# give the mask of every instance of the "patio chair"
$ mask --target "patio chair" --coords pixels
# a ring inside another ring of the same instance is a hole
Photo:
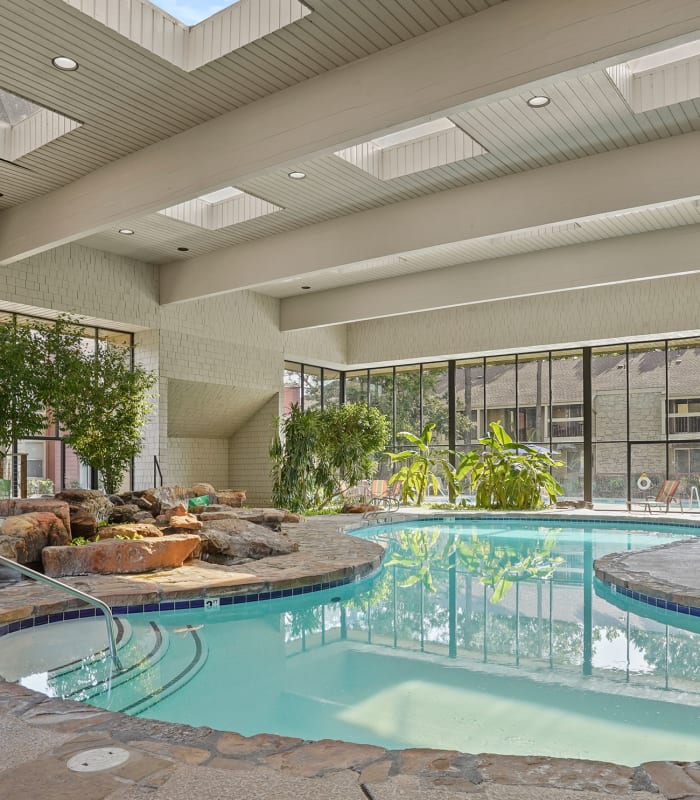
[[[665,480],[661,485],[659,491],[654,499],[649,496],[644,499],[644,510],[651,512],[654,510],[663,510],[668,514],[672,502],[678,502],[681,512],[684,510],[681,498],[675,496],[680,484],[680,480]]]
[[[399,510],[400,504],[399,500],[402,482],[398,481],[391,485],[385,480],[373,480],[371,483],[371,495],[368,501],[368,509],[363,515],[363,519],[377,519],[382,515],[387,519],[392,514]]]
[[[370,490],[369,481],[364,480],[352,486],[341,485],[340,490],[336,496],[341,499],[344,504],[363,504],[367,503],[371,494]]]

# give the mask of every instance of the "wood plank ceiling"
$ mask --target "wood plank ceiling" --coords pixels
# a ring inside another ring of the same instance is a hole
[[[106,163],[282,89],[507,0],[316,0],[309,16],[187,74],[60,0],[0,0],[0,27],[4,33],[0,57],[0,87],[83,123],[81,127],[12,163],[0,162],[0,211],[68,183]],[[592,69],[590,73],[564,76],[536,89],[552,99],[547,107],[535,111],[525,103],[532,90],[472,105],[454,113],[450,119],[487,150],[488,154],[383,182],[334,155],[323,155],[250,180],[236,188],[282,207],[281,211],[218,230],[208,230],[157,214],[122,221],[138,235],[125,237],[107,230],[81,240],[85,245],[157,264],[198,255],[226,246],[431,193],[700,129],[700,100],[696,99],[641,113],[634,114],[604,69]],[[430,254],[410,254],[315,275],[314,290],[474,260],[700,221],[697,202],[591,222],[576,228],[537,231],[531,236],[434,248]],[[82,65],[76,73],[61,73],[51,68],[50,58],[59,54],[70,55]],[[278,298],[298,293],[299,280],[259,289]],[[287,169],[300,169],[308,175],[304,181],[289,181]],[[177,253],[176,247],[188,247],[188,253]]]

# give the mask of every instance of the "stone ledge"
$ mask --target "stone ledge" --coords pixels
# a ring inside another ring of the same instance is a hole
[[[338,532],[338,517],[309,520],[283,526],[290,539],[299,544],[299,550],[286,555],[269,557],[232,567],[197,561],[188,563],[179,568],[148,573],[124,575],[84,575],[65,579],[66,583],[96,596],[111,606],[138,605],[251,593],[256,594],[290,590],[305,586],[347,582],[367,576],[380,567],[385,550],[378,544]],[[58,590],[28,581],[23,582],[0,589],[0,627],[25,619],[85,608],[82,601],[67,596]]]
[[[596,560],[594,564],[595,575],[601,581],[634,600],[681,613],[700,615],[700,542],[699,538],[669,543],[639,551],[628,551],[608,554]]]
[[[650,762],[633,768],[605,762],[560,758],[463,753],[425,748],[396,750],[335,740],[311,741],[271,734],[259,734],[247,737],[236,733],[136,717],[87,706],[76,701],[48,698],[27,688],[0,681],[0,727],[5,714],[30,728],[59,732],[65,736],[40,762],[52,760],[56,777],[68,756],[92,747],[124,747],[134,756],[130,769],[157,764],[153,759],[165,759],[168,767],[183,762],[203,769],[229,770],[240,774],[255,770],[268,775],[277,774],[290,785],[290,795],[300,779],[313,779],[317,790],[313,796],[323,797],[325,781],[345,778],[350,796],[425,798],[461,798],[474,792],[485,797],[540,797],[570,799],[573,795],[624,798],[628,800],[696,800],[700,793],[700,765],[696,762]],[[505,796],[495,791],[497,787],[513,787]],[[32,771],[39,762],[29,761],[24,769]],[[14,748],[11,739],[4,742],[5,750]],[[8,773],[10,779],[17,777],[16,768]],[[0,788],[3,788],[3,774],[0,768]]]

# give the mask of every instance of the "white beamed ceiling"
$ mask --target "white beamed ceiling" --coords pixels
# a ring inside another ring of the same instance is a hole
[[[107,231],[83,239],[84,244],[161,264],[177,259],[174,247],[184,244],[190,248],[188,257],[349,214],[424,195],[598,153],[607,152],[700,129],[700,98],[684,102],[669,108],[634,114],[603,69],[541,86],[540,91],[553,99],[549,106],[539,111],[527,107],[526,100],[533,92],[525,91],[451,115],[452,119],[487,150],[485,154],[384,182],[333,154],[290,165],[307,173],[305,181],[289,181],[286,169],[245,182],[238,188],[282,207],[282,211],[250,223],[204,233],[162,223],[157,214],[124,222],[143,234],[124,243],[115,231]]]
[[[658,230],[700,224],[700,200],[694,199],[657,207],[648,207],[567,223],[561,223],[447,244],[349,264],[334,268],[299,275],[287,282],[281,281],[254,287],[257,292],[282,299],[308,293],[299,289],[301,285],[311,285],[314,292],[437,269],[450,266],[493,259]]]
[[[82,122],[84,127],[12,164],[0,163],[0,210],[20,203],[71,182],[102,165],[241,106],[499,3],[499,0],[375,0],[369,5],[349,5],[342,0],[320,0],[317,12],[187,73],[62,0],[1,0],[0,13],[2,44],[0,51],[0,87]],[[50,58],[58,54],[70,55],[81,64],[76,73],[62,73],[49,67]]]

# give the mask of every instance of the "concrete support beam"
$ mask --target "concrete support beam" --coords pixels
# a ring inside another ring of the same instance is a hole
[[[375,281],[334,290],[285,299],[281,302],[280,325],[282,331],[323,326],[508,299],[700,272],[700,224],[536,252],[527,254],[471,263],[394,278]]]
[[[265,282],[400,253],[629,208],[693,196],[700,192],[700,131],[516,174],[342,217],[286,233],[219,250],[185,262],[160,267],[160,303],[169,303],[256,286]],[[318,294],[305,298],[312,306]]]
[[[386,131],[471,102],[596,62],[608,64],[626,53],[678,37],[688,37],[700,28],[700,6],[696,0],[591,0],[581,3],[552,0],[522,0],[504,3],[235,110],[109,164],[60,189],[0,214],[0,265],[116,225],[124,218],[150,213],[321,152],[329,152],[374,133]]]

